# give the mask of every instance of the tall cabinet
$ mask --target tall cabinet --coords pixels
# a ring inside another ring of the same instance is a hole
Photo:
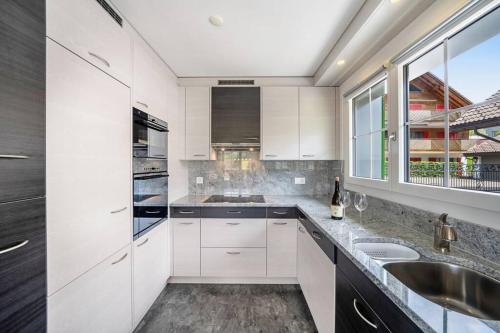
[[[10,0],[0,2],[0,115],[0,331],[5,332],[46,332],[46,269],[45,210],[45,2],[37,0]]]

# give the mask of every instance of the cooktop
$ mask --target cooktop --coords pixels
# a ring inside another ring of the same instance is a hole
[[[263,203],[265,202],[264,197],[263,195],[238,195],[240,196],[232,195],[213,195],[204,201],[206,203]]]

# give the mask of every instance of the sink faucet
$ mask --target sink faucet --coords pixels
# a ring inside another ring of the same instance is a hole
[[[440,252],[445,254],[450,252],[450,241],[457,241],[457,234],[455,228],[447,222],[447,218],[448,214],[442,213],[434,225],[434,249]]]

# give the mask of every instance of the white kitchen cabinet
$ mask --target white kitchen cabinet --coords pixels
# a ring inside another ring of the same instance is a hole
[[[185,96],[186,128],[186,160],[210,160],[210,87],[187,87]]]
[[[300,130],[300,160],[334,160],[334,91],[332,87],[299,87],[299,108]]]
[[[132,61],[131,40],[126,30],[116,22],[104,8],[96,1],[74,0],[48,0],[46,9],[47,15],[47,36],[107,73],[130,86]],[[71,81],[72,85],[78,81]]]
[[[49,39],[47,40],[46,151],[48,286],[48,295],[52,294],[130,242],[131,234],[131,117],[129,88]]]
[[[200,218],[181,218],[179,219],[171,219],[173,226],[173,276],[200,276]]]
[[[297,239],[297,219],[267,219],[267,277],[296,277]]]
[[[201,247],[217,247],[221,248],[226,247],[266,247],[266,219],[244,218],[223,218],[219,219],[215,218],[206,218],[201,220]]]
[[[262,87],[262,98],[261,102],[262,106],[262,145],[261,149],[262,159],[267,160],[299,160],[299,92],[297,87]]]
[[[266,277],[266,248],[201,248],[201,275],[205,277]]]
[[[94,332],[125,333],[132,331],[131,267],[131,255],[130,246],[127,246],[81,276],[48,298],[48,332],[55,333],[63,333],[70,332],[79,333]]]
[[[141,110],[161,119],[166,120],[168,104],[167,95],[169,77],[167,71],[167,67],[148,45],[144,41],[140,36],[135,36],[133,46],[133,74],[132,97],[132,102],[133,106]]]
[[[164,222],[143,236],[133,242],[133,290],[134,298],[133,297],[134,328],[138,324],[166,285],[166,282],[169,276],[169,263],[167,222]]]
[[[298,230],[297,277],[305,298],[310,310],[319,333],[330,333],[334,332],[335,305],[335,266],[307,232],[304,226],[299,223]]]

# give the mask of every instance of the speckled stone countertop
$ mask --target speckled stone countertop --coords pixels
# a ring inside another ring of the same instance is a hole
[[[174,207],[191,206],[211,206],[222,207],[227,206],[250,207],[297,207],[317,226],[322,229],[330,240],[369,278],[419,327],[425,332],[453,333],[458,332],[500,332],[500,321],[483,320],[461,314],[447,309],[424,298],[411,290],[384,269],[379,261],[374,260],[353,246],[358,242],[373,242],[382,241],[402,244],[414,249],[422,255],[420,260],[429,261],[441,261],[461,265],[481,272],[496,279],[500,280],[500,266],[467,253],[455,250],[448,255],[443,255],[433,250],[431,237],[399,224],[395,221],[384,221],[372,219],[359,223],[359,217],[347,217],[342,221],[335,221],[330,218],[329,204],[330,197],[294,196],[265,196],[265,203],[238,204],[228,203],[203,203],[209,196],[186,196],[170,204]]]

